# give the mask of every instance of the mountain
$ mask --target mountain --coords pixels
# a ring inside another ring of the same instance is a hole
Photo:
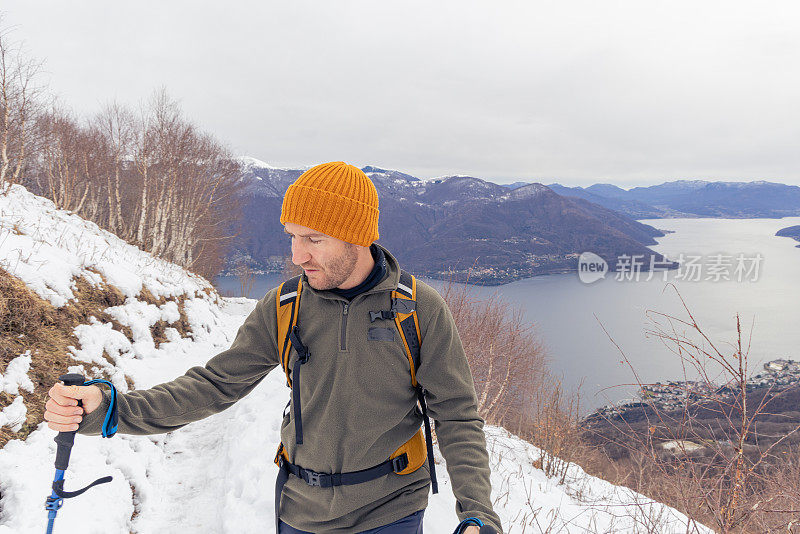
[[[404,268],[419,275],[437,278],[463,278],[469,274],[471,281],[484,284],[497,284],[540,274],[576,271],[578,255],[587,250],[596,253],[613,266],[620,255],[641,255],[646,266],[650,260],[665,262],[664,258],[648,249],[663,233],[626,215],[587,200],[562,196],[543,184],[531,183],[513,189],[471,176],[447,176],[426,180],[395,170],[367,166],[362,169],[373,181],[379,193],[380,205],[379,241],[397,256]],[[282,257],[288,253],[288,245],[279,222],[281,200],[286,189],[303,170],[250,167],[247,174],[251,194],[244,209],[246,224],[236,251],[237,258],[244,258],[253,268],[274,270],[280,267]]]
[[[274,167],[254,158],[246,157],[241,157],[237,160],[242,164],[243,179],[247,181],[252,194],[262,197],[273,197],[282,198],[285,191],[306,169],[289,169]]]
[[[473,177],[467,176],[449,176],[432,181],[421,191],[417,198],[421,202],[434,205],[444,205],[462,202],[477,202],[493,200],[507,193],[507,189],[502,186]]]
[[[579,197],[618,211],[635,218],[691,217],[748,218],[775,218],[800,215],[800,187],[765,181],[741,182],[713,182],[702,180],[678,180],[653,186],[635,187],[627,191],[611,184],[597,184],[587,187],[567,187],[557,184],[548,185],[555,191],[562,195]]]
[[[445,201],[437,205],[419,205],[408,202],[387,202],[382,205],[381,214],[383,229],[394,228],[402,231],[385,232],[380,240],[413,272],[437,278],[462,277],[471,269],[470,280],[476,283],[497,284],[541,274],[576,271],[578,254],[585,251],[595,252],[613,266],[621,254],[640,255],[648,259],[653,255],[655,261],[664,261],[663,257],[654,254],[646,245],[655,244],[653,237],[664,235],[660,231],[600,206],[584,201],[562,197],[541,184],[531,184],[502,195],[489,198],[466,199],[459,202]],[[492,188],[474,187],[482,196],[491,192]]]
[[[555,183],[547,185],[555,192],[563,196],[580,198],[626,215],[633,218],[661,218],[670,216],[673,212],[669,210],[652,206],[642,202],[625,197],[626,191],[615,186],[599,187],[604,184],[597,184],[587,188],[563,186]],[[609,188],[617,188],[622,194]]]
[[[800,187],[764,181],[744,182],[711,182],[699,180],[690,181],[682,180],[649,187],[636,187],[629,191],[631,198],[659,207],[669,208],[681,212],[702,217],[725,217],[736,218],[800,216]]]
[[[415,195],[417,190],[424,187],[424,182],[413,176],[394,170],[387,170],[372,166],[367,166],[361,169],[368,175],[375,185],[380,198],[395,197],[400,198],[404,198],[409,195]]]
[[[598,183],[586,188],[587,191],[593,194],[603,197],[624,199],[627,194],[626,190],[615,185]]]
[[[527,185],[531,182],[529,182],[528,182],[519,181],[508,184],[500,184],[504,187],[510,188],[511,189],[515,189],[522,186]]]

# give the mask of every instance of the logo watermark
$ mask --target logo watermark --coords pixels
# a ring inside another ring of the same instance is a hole
[[[579,256],[578,263],[578,274],[581,282],[589,284],[606,277],[608,270],[608,264],[603,258],[596,254],[591,252],[584,252]]]
[[[760,253],[749,255],[741,253],[735,255],[722,253],[705,255],[700,254],[692,255],[680,253],[674,261],[665,259],[658,261],[654,255],[619,255],[614,265],[615,281],[649,281],[660,271],[663,281],[667,281],[671,271],[673,280],[696,282],[705,281],[717,282],[721,281],[756,282],[759,276],[763,257]],[[593,252],[583,252],[578,259],[578,274],[581,282],[589,284],[605,277],[609,270],[608,262]],[[672,268],[675,263],[679,264],[677,269]]]

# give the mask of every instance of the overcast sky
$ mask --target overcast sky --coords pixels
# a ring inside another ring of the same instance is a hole
[[[796,2],[688,1],[485,1],[256,1],[140,0],[124,3],[94,0],[0,0],[0,12],[31,55],[45,60],[50,89],[80,114],[92,113],[111,100],[136,105],[162,85],[180,102],[187,115],[239,154],[252,156],[277,166],[304,166],[332,160],[397,169],[421,177],[467,174],[502,183],[521,180],[582,186],[601,181],[627,187],[680,179],[769,180],[800,185],[800,5]]]

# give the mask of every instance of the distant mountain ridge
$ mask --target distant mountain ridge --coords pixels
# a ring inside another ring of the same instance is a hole
[[[548,185],[557,193],[586,199],[636,218],[698,217],[751,218],[775,218],[800,215],[800,187],[761,180],[749,182],[714,182],[702,180],[678,180],[653,186],[635,187],[627,191],[611,184],[597,184],[587,187],[566,187],[556,183]]]
[[[663,263],[666,259],[648,249],[663,232],[634,220],[629,216],[585,199],[564,197],[543,184],[536,183],[510,188],[470,176],[447,176],[424,180],[400,171],[366,165],[362,170],[370,177],[379,193],[380,203],[379,241],[397,256],[403,267],[421,276],[462,279],[469,273],[470,281],[485,284],[497,284],[541,274],[577,271],[577,258],[582,252],[590,251],[604,258],[612,268],[620,255],[642,255],[645,266],[651,261]],[[288,252],[288,242],[279,221],[282,199],[286,189],[304,171],[300,169],[279,169],[269,166],[248,165],[245,169],[249,198],[244,210],[245,228],[233,256],[248,261],[254,268],[275,270],[279,268]]]

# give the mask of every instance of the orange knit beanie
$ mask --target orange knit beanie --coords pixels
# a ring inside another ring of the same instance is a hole
[[[350,243],[367,246],[379,238],[378,227],[379,206],[376,188],[367,175],[356,167],[342,162],[331,162],[315,166],[303,173],[287,190],[283,200],[280,224],[289,222],[308,227]]]

